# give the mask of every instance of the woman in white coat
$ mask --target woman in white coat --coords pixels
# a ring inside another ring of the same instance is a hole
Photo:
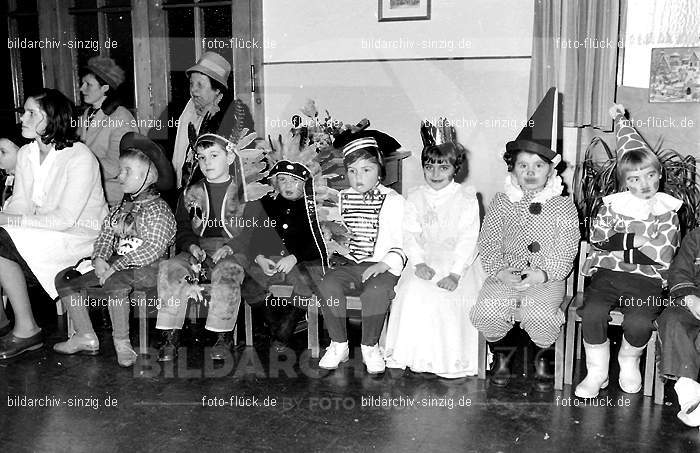
[[[0,359],[6,359],[43,346],[43,335],[34,318],[27,292],[27,285],[40,285],[52,299],[57,296],[53,280],[58,271],[75,264],[82,257],[89,256],[107,210],[101,182],[99,163],[88,147],[78,141],[75,128],[74,105],[60,91],[45,88],[37,95],[27,98],[21,120],[23,137],[35,140],[19,150],[16,169],[14,193],[0,217],[0,286],[9,299],[15,315],[14,329],[0,338]]]

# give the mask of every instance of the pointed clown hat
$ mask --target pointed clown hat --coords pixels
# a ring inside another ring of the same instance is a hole
[[[617,104],[610,109],[610,113],[614,120],[614,125],[616,133],[616,138],[617,158],[618,160],[626,153],[633,150],[643,150],[652,152],[651,148],[634,127],[631,121],[626,118],[624,112],[624,106]]]
[[[248,108],[240,99],[235,99],[221,115],[216,115],[203,123],[198,136],[193,134],[193,128],[190,128],[190,141],[193,149],[205,142],[217,143],[228,152],[234,151],[235,159],[230,168],[230,173],[238,181],[242,181],[242,188],[245,201],[253,201],[260,198],[272,190],[271,186],[265,184],[261,181],[267,176],[265,158],[267,150],[260,147],[254,147],[257,135],[253,129],[252,117]]]
[[[560,162],[561,158],[558,151],[561,149],[561,125],[559,119],[559,103],[556,87],[551,87],[547,92],[535,111],[530,118],[527,125],[523,128],[515,140],[511,141],[506,144],[506,153],[512,153],[516,151],[521,150],[537,154],[556,165]]]

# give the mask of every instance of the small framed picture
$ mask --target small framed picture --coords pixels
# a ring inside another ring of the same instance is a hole
[[[378,18],[379,22],[392,21],[425,20],[430,20],[430,0],[378,0]]]
[[[653,48],[651,52],[651,61],[649,91],[649,102],[700,102],[700,47],[675,47],[671,48]]]

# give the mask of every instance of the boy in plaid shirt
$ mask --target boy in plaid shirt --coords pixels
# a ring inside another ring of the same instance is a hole
[[[174,216],[167,204],[159,195],[159,191],[168,190],[174,185],[173,171],[159,146],[147,138],[137,133],[126,133],[120,144],[120,170],[119,181],[126,195],[120,204],[112,210],[103,223],[100,234],[96,240],[92,257],[93,270],[81,276],[73,267],[60,272],[56,278],[56,288],[73,322],[75,333],[66,341],[54,345],[54,350],[60,353],[71,354],[79,353],[93,355],[99,353],[99,342],[92,327],[87,308],[96,300],[87,298],[89,289],[91,293],[98,291],[102,298],[107,298],[109,312],[113,328],[113,338],[119,365],[126,367],[133,365],[137,356],[130,343],[129,334],[129,321],[130,294],[135,290],[148,290],[157,287],[158,266],[160,258],[164,256],[174,239],[176,228]]]

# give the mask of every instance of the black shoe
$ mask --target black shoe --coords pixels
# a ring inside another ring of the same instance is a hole
[[[553,390],[553,377],[548,354],[543,353],[545,350],[540,349],[536,355],[535,366],[535,389],[539,392],[549,392]]]
[[[179,343],[180,329],[173,329],[171,330],[164,330],[162,333],[162,342],[159,348],[157,361],[161,362],[167,362],[175,360],[177,357],[177,350]]]
[[[9,359],[21,355],[22,353],[38,349],[43,347],[43,331],[40,330],[39,332],[28,338],[23,338],[17,337],[11,332],[0,339],[0,359]]]
[[[509,358],[507,354],[502,352],[496,351],[494,354],[494,362],[491,373],[490,378],[492,384],[498,387],[505,387],[510,383],[511,377]]]
[[[227,356],[230,357],[231,355],[231,348],[233,344],[232,333],[230,332],[224,332],[222,333],[218,333],[216,342],[212,348],[210,354],[210,358],[213,360],[224,360]]]

